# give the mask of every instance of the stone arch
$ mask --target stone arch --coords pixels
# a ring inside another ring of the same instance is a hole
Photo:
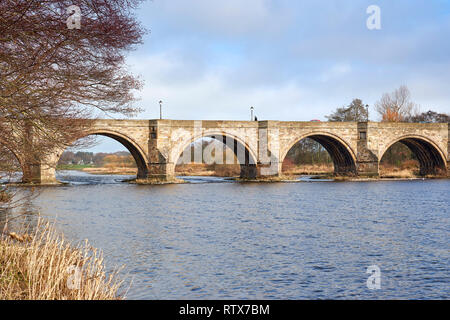
[[[131,138],[118,132],[110,130],[104,129],[95,129],[87,132],[82,136],[78,137],[74,142],[77,140],[88,136],[95,135],[105,136],[113,139],[120,143],[130,152],[134,159],[138,168],[137,179],[143,179],[147,178],[148,174],[148,162],[146,154],[138,144]],[[56,163],[58,162],[64,150],[61,150],[57,155]]]
[[[335,174],[344,175],[356,175],[357,171],[356,166],[356,158],[355,153],[349,145],[349,144],[339,137],[333,134],[325,132],[310,132],[295,138],[291,142],[281,155],[280,162],[282,164],[289,151],[300,141],[304,139],[309,138],[319,143],[326,149],[333,161]]]
[[[380,162],[387,151],[393,144],[400,142],[406,146],[414,153],[418,160],[420,165],[420,175],[434,175],[442,172],[445,173],[447,169],[447,162],[443,152],[438,145],[428,138],[418,135],[404,135],[396,138],[387,144],[387,146],[380,152],[379,161]]]
[[[25,162],[23,158],[12,148],[5,142],[1,139],[0,140],[0,145],[1,145],[11,153],[17,161],[20,167],[23,176],[26,175],[27,171],[27,169],[25,165],[24,164]]]
[[[182,153],[194,142],[203,138],[212,138],[221,142],[232,150],[238,159],[241,168],[240,177],[243,178],[254,179],[257,175],[257,168],[256,170],[257,158],[256,153],[252,151],[250,146],[244,141],[235,135],[223,132],[206,132],[201,134],[194,136],[189,139],[185,140],[176,147],[172,153],[174,161],[173,160],[174,165],[173,170],[175,170],[175,167]]]

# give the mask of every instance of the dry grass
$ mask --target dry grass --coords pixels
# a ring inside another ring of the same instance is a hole
[[[55,231],[52,225],[39,221],[36,231],[31,234],[21,234],[4,232],[0,239],[0,300],[104,300],[117,299],[117,292],[122,283],[117,276],[118,270],[107,277],[105,270],[102,253],[92,247],[86,242],[82,245],[74,247]]]
[[[380,177],[383,178],[414,178],[418,176],[414,171],[410,169],[396,170],[390,170],[384,169],[386,170],[380,170]]]
[[[331,174],[334,172],[334,168],[333,164],[325,164],[309,165],[305,164],[297,166],[292,164],[285,164],[284,162],[283,166],[282,171],[283,169],[283,174],[288,175],[300,175],[307,174],[305,175],[316,174]]]
[[[199,164],[193,163],[191,164],[187,164],[177,165],[175,170],[177,176],[211,176],[215,173],[210,166],[206,165],[207,164]]]
[[[387,163],[381,162],[379,167],[380,171],[380,177],[385,178],[414,178],[418,176],[420,171],[419,164],[416,160],[407,160],[402,162],[399,166],[392,165]]]
[[[240,176],[241,168],[239,164],[234,164],[227,165],[229,164],[225,164],[219,165],[221,164],[217,164],[213,166],[215,174],[213,175],[220,177],[236,177]]]
[[[240,175],[240,164],[212,164],[212,165],[197,163],[192,163],[190,164],[184,164],[176,166],[176,175],[183,176],[207,176],[230,177],[235,177]]]
[[[138,168],[126,167],[119,167],[109,166],[107,167],[101,167],[85,168],[84,167],[82,171],[87,172],[93,174],[104,174],[123,175],[136,175],[138,170],[136,169]]]

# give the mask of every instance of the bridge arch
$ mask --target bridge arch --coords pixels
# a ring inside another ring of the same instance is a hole
[[[174,169],[184,151],[193,143],[203,138],[211,138],[221,142],[232,150],[234,154],[237,158],[240,166],[240,177],[254,179],[257,175],[257,171],[256,166],[257,162],[257,158],[256,154],[247,143],[235,135],[223,132],[207,132],[192,137],[184,141],[173,151]]]
[[[143,179],[147,178],[148,172],[148,162],[146,154],[138,144],[131,138],[123,134],[116,131],[105,129],[94,129],[87,131],[84,135],[77,138],[73,143],[77,140],[81,139],[88,136],[95,135],[105,136],[113,139],[120,143],[130,152],[134,159],[138,168],[137,179]],[[58,152],[56,162],[58,162],[64,150]]]
[[[20,168],[23,177],[24,176],[29,175],[27,168],[24,164],[25,162],[14,149],[9,146],[8,143],[7,143],[0,138],[0,146],[2,147],[13,156]]]
[[[399,142],[407,146],[418,159],[420,166],[420,175],[434,175],[446,172],[447,166],[447,162],[444,153],[437,144],[430,139],[426,137],[418,135],[403,135],[405,136],[398,137],[389,142],[384,149],[380,152],[379,161],[380,162],[385,154],[395,143]]]
[[[280,163],[282,163],[290,150],[300,141],[307,138],[312,139],[324,147],[329,154],[333,162],[335,174],[344,175],[354,175],[357,173],[356,168],[356,156],[354,151],[346,141],[335,135],[327,132],[310,132],[297,137],[290,142],[287,148],[283,150],[280,159]]]

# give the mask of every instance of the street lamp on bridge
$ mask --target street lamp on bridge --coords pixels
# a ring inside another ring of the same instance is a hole
[[[160,119],[162,119],[162,105],[163,101],[161,100],[159,101],[160,109]]]

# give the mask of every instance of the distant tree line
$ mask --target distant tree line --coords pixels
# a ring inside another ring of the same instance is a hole
[[[98,153],[78,151],[79,152],[65,151],[62,155],[58,163],[59,166],[76,165],[91,165],[97,167],[102,167],[110,165],[115,165],[119,166],[132,167],[136,166],[135,162],[132,156],[129,152],[125,151],[116,152],[112,153]]]

